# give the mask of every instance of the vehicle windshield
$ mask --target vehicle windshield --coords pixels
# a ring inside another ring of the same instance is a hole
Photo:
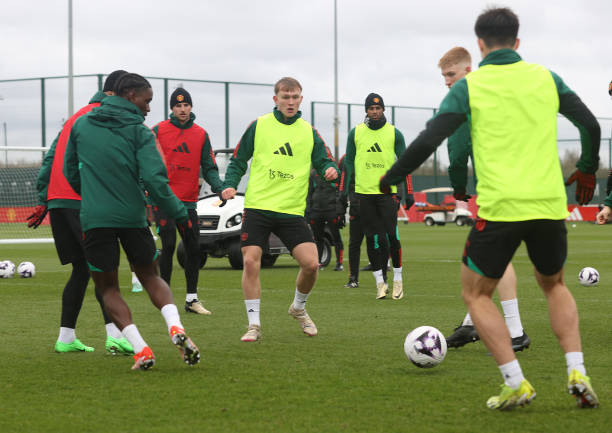
[[[219,171],[219,175],[222,181],[225,179],[225,174],[231,158],[234,149],[215,149],[214,152],[215,160],[217,164]],[[238,186],[237,191],[240,193],[244,193],[247,187],[250,170],[250,160],[249,162],[249,166],[246,173],[242,178]],[[199,196],[202,197],[213,193],[209,184],[203,181]]]

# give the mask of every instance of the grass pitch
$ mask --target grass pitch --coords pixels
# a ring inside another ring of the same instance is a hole
[[[158,364],[149,372],[131,371],[132,358],[107,356],[104,352],[105,331],[91,283],[77,325],[78,338],[97,349],[94,353],[54,354],[53,347],[58,335],[61,293],[70,269],[59,265],[53,244],[1,246],[0,260],[31,261],[38,267],[35,278],[0,280],[1,337],[0,356],[0,432],[170,432],[187,430],[201,432],[540,432],[608,432],[612,397],[611,265],[612,227],[581,223],[569,225],[569,255],[566,268],[567,283],[578,303],[586,364],[602,406],[595,410],[579,410],[567,392],[565,360],[549,326],[545,299],[537,287],[524,247],[519,248],[514,261],[519,281],[519,304],[523,325],[532,340],[532,347],[517,355],[524,372],[537,391],[537,399],[529,406],[505,414],[486,409],[486,398],[497,393],[502,380],[493,360],[481,342],[450,350],[440,366],[426,370],[415,368],[403,354],[403,341],[408,332],[419,325],[432,325],[448,335],[466,313],[460,294],[459,261],[468,229],[451,226],[428,228],[420,224],[400,225],[403,248],[405,297],[400,301],[376,301],[372,273],[362,272],[358,289],[344,289],[349,273],[324,269],[306,306],[321,333],[315,338],[306,337],[286,311],[292,301],[297,268],[289,256],[281,256],[273,268],[262,270],[262,342],[247,344],[239,342],[247,323],[240,283],[242,272],[230,270],[227,259],[210,259],[200,274],[200,297],[213,316],[180,315],[188,332],[202,351],[202,362],[193,368],[184,365],[170,342],[160,313],[151,305],[145,293],[130,293],[130,273],[124,258],[121,265],[121,283],[139,329],[156,354]],[[601,274],[600,286],[588,288],[578,285],[577,274],[583,266],[594,266]],[[172,288],[181,312],[186,285],[181,269],[175,264]],[[362,251],[362,265],[368,260]]]

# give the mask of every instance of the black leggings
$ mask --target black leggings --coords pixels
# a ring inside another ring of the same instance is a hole
[[[350,278],[358,280],[360,267],[360,261],[361,245],[365,234],[362,225],[360,215],[350,215],[349,232],[349,247],[348,251],[349,259],[349,266]],[[374,253],[374,237],[366,238],[366,248],[368,257],[372,257]],[[388,257],[388,243],[385,236],[379,240],[381,251],[384,257]],[[387,271],[387,260],[384,260],[382,267],[384,275]]]
[[[199,274],[200,261],[198,217],[195,209],[188,209],[189,218],[192,223],[192,229],[193,233],[184,235],[179,231],[182,240],[185,248],[185,265],[184,269],[187,289],[187,293],[193,294],[197,293],[197,289]],[[173,258],[176,246],[177,233],[176,220],[168,218],[162,210],[156,210],[155,215],[158,232],[162,242],[162,247],[161,256],[159,261],[160,273],[163,280],[170,286],[173,263]]]
[[[368,250],[368,255],[374,271],[381,270],[388,257],[383,250],[382,246],[386,238],[388,242],[388,248],[394,268],[401,268],[401,245],[399,239],[399,234],[397,228],[397,213],[399,209],[399,201],[397,196],[389,194],[375,194],[369,195],[359,194],[358,197],[360,205],[360,215],[363,229],[368,240],[374,243],[372,250]]]
[[[330,230],[333,244],[335,248],[336,258],[337,263],[341,264],[342,262],[343,251],[344,247],[340,231],[337,225],[337,217],[332,213],[315,214],[311,214],[311,218],[310,222],[317,247],[319,256],[319,262],[320,262],[323,249],[323,245],[325,225],[327,224]]]

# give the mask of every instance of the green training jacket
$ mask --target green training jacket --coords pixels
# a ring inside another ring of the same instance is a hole
[[[139,179],[143,182],[146,189],[155,202],[172,218],[184,222],[187,218],[187,210],[169,188],[166,169],[157,150],[153,133],[143,123],[144,117],[138,107],[122,97],[110,96],[102,100],[102,104],[77,120],[72,129],[66,151],[64,165],[64,173],[69,183],[82,198],[80,215],[83,232],[95,228],[137,228],[148,227],[145,212],[145,197]]]

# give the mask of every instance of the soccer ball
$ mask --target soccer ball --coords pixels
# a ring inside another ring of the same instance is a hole
[[[9,260],[5,260],[0,262],[0,278],[12,278],[15,272],[15,267],[14,263]]]
[[[35,274],[35,265],[30,262],[26,261],[20,263],[17,268],[17,273],[23,278],[30,278],[34,276]]]
[[[406,355],[411,362],[418,367],[423,368],[431,368],[441,363],[445,356],[447,351],[447,345],[444,335],[437,329],[430,326],[421,326],[410,332],[405,339],[404,348]]]
[[[598,272],[595,268],[589,267],[585,267],[579,272],[578,279],[581,285],[586,286],[594,286],[598,284],[600,277]]]

